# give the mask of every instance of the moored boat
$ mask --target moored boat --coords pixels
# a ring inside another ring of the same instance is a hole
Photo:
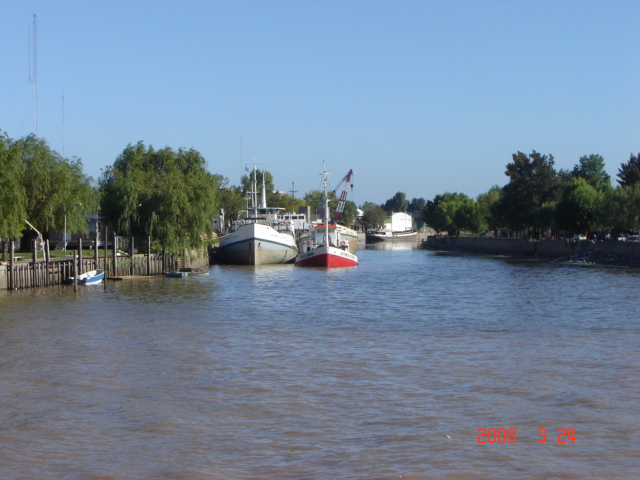
[[[243,215],[234,225],[232,232],[220,238],[219,249],[219,263],[245,265],[279,264],[293,262],[298,252],[292,222],[284,220],[282,213],[284,209],[267,207],[264,181],[263,177],[261,205],[257,205],[256,180],[256,169],[254,164],[253,192],[251,192],[251,206],[243,210]]]
[[[189,274],[189,272],[177,271],[172,271],[168,272],[165,272],[165,277],[182,278],[187,277]]]
[[[414,230],[397,232],[386,230],[374,230],[366,233],[366,240],[369,242],[394,241],[411,241],[417,239],[417,231]]]
[[[366,239],[368,243],[387,241],[413,241],[417,240],[417,232],[414,227],[413,219],[411,215],[405,212],[388,212],[384,225],[379,228],[371,230],[366,233]]]
[[[179,272],[182,273],[187,273],[189,277],[190,276],[204,276],[209,275],[209,271],[200,268],[184,267],[180,268]]]
[[[358,260],[357,256],[349,251],[349,241],[344,229],[338,225],[329,223],[328,212],[327,172],[323,171],[324,197],[324,220],[322,224],[316,226],[310,230],[309,235],[301,238],[300,247],[300,252],[297,256],[295,262],[296,266],[307,267],[324,267],[328,268],[347,267],[358,266]]]
[[[103,269],[97,269],[90,271],[86,272],[78,276],[77,283],[81,285],[89,285],[98,284],[102,282],[105,277],[105,273]],[[69,277],[67,281],[69,283],[74,283],[74,277]]]

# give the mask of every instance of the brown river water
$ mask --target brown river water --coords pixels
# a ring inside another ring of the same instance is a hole
[[[187,479],[253,480],[264,479],[640,479],[640,269],[514,261],[502,258],[448,254],[398,247],[359,250],[359,267],[339,270],[305,269],[290,265],[254,267],[212,266],[209,276],[178,278],[153,277],[107,283],[107,287],[54,287],[0,293],[0,479],[68,479],[72,480]]]

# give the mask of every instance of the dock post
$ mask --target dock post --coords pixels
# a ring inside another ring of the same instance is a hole
[[[78,238],[78,246],[79,252],[78,256],[79,260],[78,267],[79,275],[83,274],[82,263],[83,253],[82,238]]]
[[[78,255],[77,254],[77,250],[74,250],[73,253],[74,276],[74,280],[73,282],[74,288],[74,292],[77,292],[78,279],[79,271],[79,265],[80,259]],[[78,263],[76,263],[76,258],[78,259]]]
[[[15,277],[14,279],[15,271],[15,258],[14,260],[15,252],[15,240],[10,240],[9,250],[10,258],[9,263],[10,267],[9,274],[9,290],[15,290]]]
[[[103,281],[105,292],[106,290],[106,282],[108,275],[108,227],[105,226],[104,239],[104,268],[105,276]]]
[[[130,276],[134,276],[135,273],[134,268],[134,254],[135,250],[134,245],[134,238],[135,238],[132,234],[130,237]]]
[[[37,257],[37,239],[32,240],[32,270],[31,287],[33,287],[37,286],[37,277],[36,273]]]
[[[45,240],[45,249],[44,253],[45,265],[45,273],[44,282],[45,286],[48,286],[52,283],[50,277],[49,273],[50,265],[50,260],[49,239]]]
[[[149,235],[147,238],[147,253],[146,257],[147,263],[147,276],[150,276],[151,274],[150,258],[151,252],[150,254],[151,246],[151,238]]]
[[[98,250],[99,238],[99,234],[97,226],[96,227],[95,239],[94,244],[94,257],[95,269],[99,269],[99,254]]]
[[[117,275],[117,236],[116,232],[114,232],[113,243],[113,276],[116,277]]]

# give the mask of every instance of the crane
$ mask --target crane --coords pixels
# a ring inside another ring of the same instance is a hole
[[[334,197],[339,188],[344,184],[344,187],[341,193],[339,198],[337,207],[333,219],[334,223],[340,222],[342,219],[342,215],[344,211],[345,206],[348,192],[347,193],[347,188],[350,187],[353,189],[353,185],[351,182],[352,176],[355,174],[351,168],[349,171],[338,184],[335,189],[331,192],[331,196]]]

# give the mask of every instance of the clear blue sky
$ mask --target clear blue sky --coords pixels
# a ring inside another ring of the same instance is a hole
[[[274,175],[275,187],[288,192],[293,181],[299,196],[321,186],[318,175],[325,160],[334,187],[351,167],[356,172],[354,201],[382,203],[401,190],[409,199],[456,191],[475,196],[507,181],[504,171],[514,152],[554,154],[557,168],[571,169],[582,155],[601,154],[612,178],[631,152],[640,152],[640,2],[636,0],[569,1],[427,0],[349,0],[107,1],[2,0],[0,18],[1,69],[0,128],[15,140],[33,132],[33,89],[28,80],[28,35],[34,12],[38,17],[37,134],[66,157],[80,157],[86,173],[95,178],[131,143],[141,141],[156,148],[195,148],[206,158],[210,171],[228,177],[231,184],[238,184],[243,164],[255,160]]]

